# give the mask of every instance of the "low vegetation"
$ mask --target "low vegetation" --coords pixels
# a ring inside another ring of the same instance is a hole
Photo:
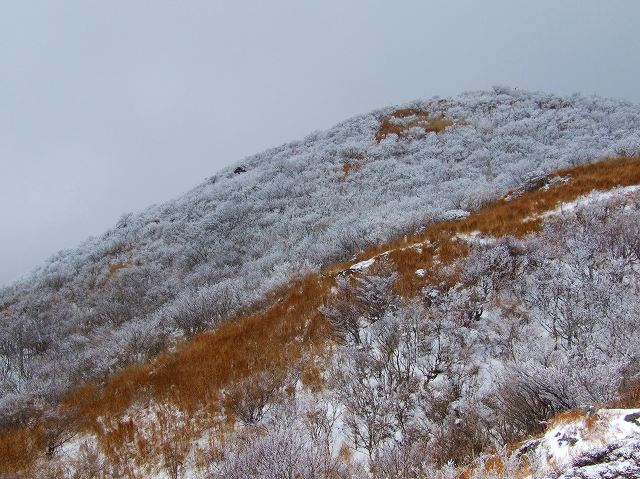
[[[383,116],[375,136],[376,141],[379,143],[391,135],[395,135],[398,140],[405,137],[409,130],[413,128],[419,129],[427,133],[439,133],[457,123],[442,114],[436,117],[432,117],[427,111],[416,108],[405,108],[398,109],[389,115]]]
[[[536,176],[613,155],[639,152],[640,109],[635,105],[596,98],[574,96],[567,100],[552,95],[499,88],[443,100],[432,99],[361,115],[299,141],[255,155],[215,175],[181,197],[138,213],[124,215],[114,228],[72,250],[60,252],[22,282],[0,289],[0,327],[0,427],[24,426],[30,418],[41,416],[81,384],[101,384],[132,364],[141,364],[220,324],[270,306],[267,295],[308,274],[317,274],[327,265],[349,258],[362,251],[411,234],[421,227],[472,212]],[[455,258],[465,243],[443,242],[437,250],[439,261]],[[402,274],[397,288],[419,292]],[[434,251],[423,247],[425,258]],[[393,253],[400,262],[407,256]]]
[[[63,469],[94,470],[94,477],[146,477],[159,470],[178,478],[186,467],[199,467],[205,477],[257,477],[270,467],[287,467],[302,477],[351,477],[364,473],[362,463],[368,463],[375,477],[409,477],[448,467],[448,461],[463,465],[491,448],[495,442],[512,443],[544,429],[544,422],[563,411],[594,402],[638,406],[638,379],[633,348],[625,347],[637,341],[638,281],[635,265],[639,259],[638,198],[632,195],[588,203],[572,212],[544,220],[543,214],[588,192],[640,184],[640,160],[631,156],[554,172],[529,191],[513,192],[465,217],[431,224],[413,235],[362,252],[354,261],[376,259],[366,268],[353,268],[352,262],[335,264],[276,290],[252,311],[218,325],[150,361],[129,366],[102,381],[89,382],[66,395],[55,409],[2,432],[0,443],[3,473],[41,478]],[[61,456],[64,444],[86,438],[71,467]]]

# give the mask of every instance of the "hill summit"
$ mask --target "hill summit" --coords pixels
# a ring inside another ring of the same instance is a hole
[[[540,423],[567,409],[633,397],[636,357],[629,349],[637,333],[636,231],[640,106],[580,95],[567,97],[497,88],[446,99],[438,98],[383,109],[345,121],[331,129],[248,158],[216,174],[176,200],[123,216],[114,228],[72,250],[60,252],[28,278],[0,291],[0,421],[7,434],[0,441],[0,452],[15,465],[22,462],[11,445],[31,451],[27,468],[76,444],[71,460],[97,461],[103,474],[136,477],[207,470],[208,477],[266,477],[288,460],[281,457],[251,473],[252,454],[267,458],[280,443],[284,455],[307,457],[306,468],[325,471],[314,476],[306,469],[291,474],[301,477],[344,477],[387,470],[377,477],[413,477],[409,471],[393,476],[400,459],[424,471],[452,460],[462,467],[496,442],[506,443],[544,432]],[[579,199],[594,190],[606,190],[610,196]],[[313,449],[302,446],[315,433]],[[628,398],[622,407],[639,406]]]

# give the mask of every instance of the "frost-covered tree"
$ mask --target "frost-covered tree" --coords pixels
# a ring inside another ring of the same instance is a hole
[[[376,133],[384,119],[396,110],[390,107],[350,119],[332,128],[242,160],[244,174],[233,174],[237,165],[224,169],[179,198],[121,218],[114,228],[72,250],[59,252],[26,279],[0,290],[0,423],[5,424],[19,417],[20,404],[41,406],[83,381],[100,378],[126,364],[155,354],[167,338],[192,335],[261,300],[266,293],[286,284],[291,278],[319,268],[332,261],[344,260],[361,249],[407,234],[432,221],[449,217],[453,211],[476,208],[539,174],[617,154],[634,154],[640,151],[640,109],[635,105],[606,99],[577,96],[565,98],[498,87],[490,91],[469,93],[453,98],[413,102],[405,107],[450,120],[450,126],[439,133],[414,127],[401,138],[393,133],[377,142]],[[617,277],[638,254],[637,231],[627,230],[624,242],[611,245],[617,261],[606,274]],[[559,292],[557,340],[574,344],[583,335],[585,322],[561,312],[565,292]],[[508,284],[511,264],[502,264],[499,254],[495,266],[504,268],[501,281]],[[488,283],[477,288],[475,301],[483,301]],[[623,340],[626,328],[620,327],[617,334]],[[141,328],[140,324],[152,324],[154,329]],[[612,223],[608,235],[618,232]],[[116,351],[123,343],[127,352]],[[378,314],[371,309],[370,320]]]

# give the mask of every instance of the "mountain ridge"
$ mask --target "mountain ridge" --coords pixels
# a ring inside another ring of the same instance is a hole
[[[303,140],[271,149],[243,160],[245,173],[232,173],[239,164],[230,166],[174,201],[151,207],[137,215],[125,215],[113,229],[73,250],[61,253],[27,280],[0,291],[5,310],[2,317],[10,333],[15,315],[28,318],[34,335],[52,338],[45,344],[28,345],[26,357],[34,362],[33,371],[47,370],[51,351],[57,362],[66,349],[81,350],[91,367],[76,367],[64,374],[49,372],[38,380],[7,378],[1,387],[2,401],[24,395],[37,398],[68,389],[68,384],[109,373],[132,360],[106,348],[94,352],[82,336],[116,336],[115,342],[130,342],[128,330],[139,330],[156,339],[131,355],[142,358],[163,348],[175,333],[189,336],[250,305],[291,278],[318,269],[321,264],[345,258],[366,247],[410,232],[457,209],[472,209],[522,182],[529,176],[605,156],[640,151],[640,108],[628,103],[576,96],[566,99],[551,95],[498,88],[491,91],[412,103],[405,106],[435,117],[446,117],[457,123],[438,134],[414,127],[401,140],[393,135],[378,143],[375,137],[382,120],[399,109],[391,107],[351,118],[326,131],[313,133]],[[216,303],[198,320],[185,325],[180,316],[180,310],[198,308],[194,303]],[[344,174],[344,164],[365,158],[358,170]],[[48,384],[45,391],[38,392],[37,384]],[[51,318],[56,317],[56,331],[52,331]],[[70,339],[74,345],[59,346]]]
[[[279,427],[269,411],[286,406],[286,396],[269,386],[271,380],[281,387],[298,377],[302,385],[295,387],[296,402],[305,403],[306,391],[312,392],[314,400],[335,402],[348,399],[331,398],[335,387],[340,387],[331,376],[341,377],[352,370],[351,360],[368,351],[357,344],[371,346],[376,336],[369,336],[367,322],[351,323],[353,307],[352,300],[338,291],[350,287],[343,279],[356,280],[357,295],[364,294],[356,303],[373,326],[396,319],[371,315],[389,307],[388,301],[396,294],[385,288],[387,281],[377,276],[389,266],[398,271],[398,281],[407,282],[401,275],[413,277],[411,284],[426,280],[427,289],[395,287],[404,297],[429,299],[427,303],[438,308],[438,296],[445,293],[452,308],[454,321],[452,333],[461,328],[471,333],[489,319],[474,304],[492,305],[492,301],[474,299],[470,296],[455,298],[468,287],[477,287],[463,277],[479,278],[480,291],[486,290],[488,284],[504,285],[503,274],[515,278],[509,267],[496,266],[494,261],[521,262],[518,256],[529,255],[526,244],[546,244],[526,235],[545,233],[548,239],[558,225],[542,225],[557,216],[565,233],[561,237],[574,241],[578,238],[569,228],[580,230],[565,221],[587,221],[600,228],[608,223],[614,226],[620,213],[630,207],[635,211],[637,204],[637,185],[610,190],[622,180],[622,184],[636,185],[640,183],[640,170],[637,158],[625,158],[559,171],[546,182],[536,181],[538,188],[514,197],[514,193],[479,212],[462,219],[434,225],[427,230],[393,244],[384,246],[386,253],[364,252],[360,259],[374,257],[375,261],[361,261],[355,266],[348,262],[336,265],[321,276],[303,278],[289,286],[285,296],[275,299],[271,307],[244,318],[221,325],[212,332],[199,335],[176,351],[142,367],[129,367],[123,374],[110,378],[102,391],[99,385],[81,388],[65,400],[58,414],[62,414],[63,423],[57,423],[53,416],[45,420],[41,436],[39,426],[31,430],[32,439],[19,450],[31,450],[51,435],[55,449],[70,450],[81,444],[94,444],[106,453],[107,470],[116,471],[118,467],[133,467],[133,459],[141,454],[148,467],[164,454],[161,449],[171,443],[170,454],[184,454],[190,450],[189,439],[213,428],[226,416],[236,417],[239,422],[228,434],[250,432],[254,424],[260,428]],[[461,278],[463,284],[445,286],[441,279],[460,274],[448,267],[469,255],[476,258],[469,265],[482,261],[489,262],[484,266],[475,266]],[[345,332],[357,332],[355,346],[347,339],[347,347],[326,344],[328,334],[339,338]],[[321,308],[335,331],[331,334],[318,312],[318,306],[329,300],[329,309]],[[588,216],[596,212],[599,216],[599,204],[604,204],[611,220]],[[638,389],[624,402],[625,407],[638,405]],[[179,424],[185,412],[194,424],[184,431]],[[626,241],[634,236],[633,231],[627,231],[615,244],[632,245]],[[510,233],[526,237],[522,240],[512,239],[500,240],[498,236]],[[23,441],[10,435],[0,438],[0,450],[7,457],[2,440]],[[85,431],[78,441],[67,433],[75,428]],[[427,375],[428,382],[444,373],[438,367]],[[461,448],[455,457],[463,461],[465,444],[459,441],[456,446]],[[334,351],[336,357],[327,363],[325,346]],[[514,313],[509,306],[501,314],[507,322]],[[375,463],[377,467],[386,467],[381,456]],[[140,451],[138,441],[151,441]],[[176,426],[162,425],[167,420],[177,421]],[[413,303],[396,304],[402,311]],[[355,328],[342,329],[342,324],[359,325]],[[513,459],[505,456],[502,460],[512,466]],[[154,421],[161,425],[161,435],[155,429]],[[505,245],[512,251],[502,258]],[[329,283],[336,277],[338,290]],[[436,445],[446,455],[446,445]],[[367,459],[360,452],[358,458],[366,463]],[[353,426],[344,425],[342,435]],[[442,434],[449,433],[443,424]],[[131,444],[130,434],[137,439]],[[530,265],[536,268],[537,258]],[[587,197],[579,196],[593,190]],[[487,265],[494,271],[488,274]],[[509,204],[509,210],[500,207]],[[351,393],[348,398],[358,398]],[[279,405],[284,398],[285,406]]]
[[[82,408],[93,386],[118,381],[118,371],[134,375],[147,374],[145,360],[159,357],[158,369],[149,373],[159,389],[185,375],[184,364],[173,362],[171,351],[205,345],[200,334],[210,328],[221,334],[239,334],[259,340],[296,337],[311,342],[346,329],[359,345],[368,329],[359,322],[343,324],[353,305],[337,303],[334,321],[324,302],[337,302],[324,286],[308,283],[316,271],[351,258],[369,260],[379,246],[397,238],[403,249],[386,253],[390,260],[417,266],[389,279],[346,262],[343,270],[357,269],[365,278],[356,293],[369,297],[362,313],[372,325],[402,306],[380,303],[377,298],[420,297],[436,272],[465,255],[473,229],[464,225],[455,241],[441,234],[454,224],[466,225],[463,217],[480,218],[504,195],[536,176],[539,188],[565,192],[559,196],[518,209],[516,200],[500,200],[496,223],[490,234],[525,234],[538,231],[544,222],[534,214],[564,197],[571,199],[601,185],[606,189],[616,186],[618,174],[634,185],[636,162],[633,157],[599,165],[583,187],[569,179],[549,174],[561,168],[640,152],[640,107],[623,102],[578,96],[564,97],[499,88],[448,99],[434,99],[379,110],[347,120],[333,128],[253,156],[218,173],[175,200],[121,218],[116,227],[72,250],[61,253],[28,280],[0,290],[0,354],[3,366],[0,387],[3,427],[29,424],[35,416],[51,414],[50,406],[63,398],[63,407]],[[264,411],[247,408],[241,387],[264,389],[268,376],[254,384],[241,381],[230,390],[204,394],[222,394],[222,405],[248,424],[259,422]],[[248,344],[246,354],[235,361],[232,376],[287,360],[267,355],[253,358]],[[303,308],[289,323],[278,323],[277,317],[294,313],[277,308],[284,299],[276,294],[291,282]],[[449,299],[461,312],[465,329],[484,314],[471,297],[463,299]],[[410,238],[440,221],[434,237],[414,251]],[[113,408],[125,401],[134,382],[123,379],[120,397],[112,396]],[[254,312],[252,331],[228,320]],[[324,383],[312,365],[300,379],[307,384]],[[452,284],[432,290],[437,295],[448,289],[464,296],[472,291]],[[118,443],[122,427],[114,415],[116,429],[104,433]],[[506,246],[509,256],[526,247],[517,243]],[[329,323],[321,318],[316,302],[321,301]],[[337,285],[352,295],[348,281]],[[292,345],[289,361],[301,353]],[[379,453],[371,445],[370,460]],[[193,405],[207,399],[195,396]],[[354,360],[346,351],[346,365]]]

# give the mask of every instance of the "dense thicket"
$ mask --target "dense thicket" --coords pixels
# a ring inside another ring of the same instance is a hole
[[[314,133],[303,140],[276,148],[243,160],[242,169],[227,168],[178,199],[135,214],[124,215],[116,226],[98,238],[90,238],[76,249],[60,252],[31,276],[0,291],[0,421],[4,424],[16,421],[80,382],[104,377],[125,364],[152,356],[178,337],[193,335],[251,304],[292,277],[350,255],[368,245],[376,244],[462,210],[473,209],[533,175],[608,155],[640,152],[640,107],[604,99],[575,96],[569,98],[497,88],[492,91],[468,94],[445,100],[434,99],[408,105],[435,118],[447,117],[446,130],[439,133],[419,127],[407,128],[400,139],[392,134],[375,141],[381,120],[394,110],[389,108],[354,118],[324,132]],[[555,323],[545,325],[553,331],[558,344],[580,345],[583,326],[562,315],[560,303]],[[554,299],[555,290],[533,289],[541,297]],[[412,116],[396,119],[411,126]]]
[[[597,199],[547,221],[542,233],[521,239],[470,238],[470,254],[447,267],[458,280],[455,285],[426,288],[418,298],[406,299],[393,292],[390,264],[340,282],[324,311],[342,343],[334,352],[325,370],[325,390],[310,396],[302,392],[270,401],[261,419],[247,423],[239,432],[210,449],[205,477],[214,479],[223,470],[225,477],[372,477],[376,478],[463,477],[454,466],[467,465],[485,454],[544,430],[548,420],[562,411],[614,402],[623,386],[640,380],[639,328],[640,284],[638,236],[640,196]],[[534,443],[512,457],[503,449],[499,470],[475,469],[474,479],[520,477],[526,462],[533,477],[543,477],[536,468],[538,458]],[[341,449],[356,457],[351,462],[340,455]]]
[[[548,220],[541,234],[519,239],[470,238],[470,254],[448,268],[459,278],[454,287],[427,288],[419,299],[404,300],[387,288],[385,307],[373,316],[361,310],[353,314],[343,307],[344,297],[362,297],[372,284],[385,284],[385,278],[376,276],[342,285],[351,293],[336,293],[334,303],[328,307],[331,321],[338,324],[355,324],[356,333],[342,333],[346,345],[337,359],[334,390],[345,410],[345,431],[355,447],[367,452],[375,467],[382,468],[445,464],[451,460],[464,465],[495,444],[510,444],[543,430],[545,421],[564,410],[614,402],[622,386],[640,380],[640,352],[636,346],[640,340],[640,288],[638,228],[640,217],[639,196],[597,200],[595,195],[592,202]]]

